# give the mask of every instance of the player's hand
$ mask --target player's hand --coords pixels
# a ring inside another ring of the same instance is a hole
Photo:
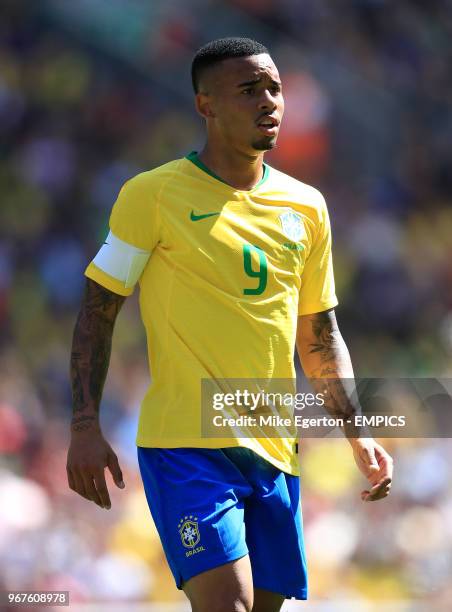
[[[121,489],[125,488],[122,472],[116,455],[100,431],[73,432],[68,453],[66,466],[69,486],[75,492],[105,509],[110,509],[111,503],[104,472],[105,468],[109,469],[116,485]]]
[[[392,458],[381,445],[371,438],[358,438],[351,441],[355,461],[359,469],[369,481],[371,489],[361,491],[361,499],[364,501],[374,501],[385,498],[389,493],[391,487],[393,471],[393,462]]]

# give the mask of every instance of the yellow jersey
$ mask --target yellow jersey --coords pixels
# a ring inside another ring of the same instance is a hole
[[[294,437],[275,438],[236,436],[225,438],[203,436],[201,430],[201,381],[232,379],[295,379],[293,359],[298,316],[323,311],[337,305],[332,265],[330,224],[325,200],[319,191],[265,164],[263,179],[251,190],[239,190],[227,184],[207,169],[194,153],[138,175],[124,183],[110,216],[110,235],[125,251],[118,251],[115,261],[110,257],[96,257],[86,270],[86,276],[119,295],[131,295],[136,278],[140,288],[140,310],[147,335],[151,383],[142,403],[137,438],[138,446],[167,448],[184,447],[215,448],[241,446],[250,448],[283,471],[299,474]],[[124,263],[128,246],[133,250],[128,271],[115,272]]]

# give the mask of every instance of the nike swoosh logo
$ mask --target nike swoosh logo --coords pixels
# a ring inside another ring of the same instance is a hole
[[[191,221],[197,221],[210,217],[215,216],[220,214],[220,212],[214,212],[205,214],[197,215],[195,214],[193,210],[192,209],[190,217]]]

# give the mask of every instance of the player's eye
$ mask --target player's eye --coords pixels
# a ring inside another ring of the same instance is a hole
[[[254,88],[247,88],[243,90],[242,91],[243,94],[252,95],[254,92],[255,91]]]

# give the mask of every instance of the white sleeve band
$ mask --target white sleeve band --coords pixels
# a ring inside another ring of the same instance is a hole
[[[105,242],[93,260],[93,263],[104,272],[123,283],[125,288],[129,288],[134,286],[140,277],[146,265],[151,253],[135,247],[114,236],[110,230]]]

